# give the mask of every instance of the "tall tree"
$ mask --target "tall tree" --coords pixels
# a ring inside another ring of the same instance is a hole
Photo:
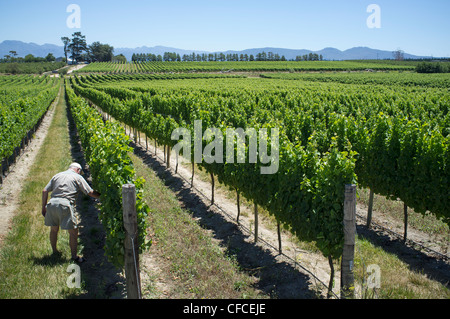
[[[82,32],[76,32],[71,36],[73,37],[71,42],[68,47],[71,52],[71,57],[75,63],[78,63],[81,59],[83,51],[87,51],[87,46],[85,36],[80,33]]]
[[[68,60],[68,47],[70,43],[70,39],[67,37],[61,37],[61,39],[64,45],[64,51],[66,62],[67,64]]]
[[[54,62],[56,59],[52,53],[50,53],[46,56],[45,60],[48,62]]]
[[[404,52],[401,50],[399,49],[393,52],[393,56],[395,60],[400,61],[404,60]]]

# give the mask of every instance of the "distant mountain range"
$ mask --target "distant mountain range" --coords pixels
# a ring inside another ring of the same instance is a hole
[[[270,52],[284,56],[288,60],[311,53],[316,53],[323,56],[323,60],[347,60],[370,59],[393,59],[393,55],[392,51],[380,50],[364,47],[356,47],[343,51],[333,48],[328,47],[318,51],[314,51],[305,49],[291,49],[268,47],[260,48],[248,49],[240,51],[221,51],[217,53],[231,54],[242,54],[255,55],[262,52]],[[39,45],[35,43],[26,43],[21,41],[5,40],[0,45],[0,58],[2,58],[11,51],[16,51],[18,57],[24,57],[29,54],[39,57],[44,57],[51,53],[57,58],[64,56],[63,46],[48,44]],[[123,54],[130,61],[133,53],[151,53],[156,55],[160,54],[162,55],[166,52],[174,52],[181,55],[196,53],[196,54],[209,53],[215,53],[217,52],[212,52],[193,50],[187,50],[161,46],[157,46],[151,47],[144,46],[135,48],[115,48],[114,55]],[[417,56],[404,52],[404,59],[413,59],[432,58],[425,56]]]

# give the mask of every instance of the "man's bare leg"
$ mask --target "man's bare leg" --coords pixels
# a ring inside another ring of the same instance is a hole
[[[51,226],[50,233],[50,241],[53,252],[54,253],[58,253],[57,246],[57,240],[59,228],[59,226]]]

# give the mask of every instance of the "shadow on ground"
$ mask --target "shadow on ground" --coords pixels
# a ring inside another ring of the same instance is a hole
[[[426,253],[406,244],[402,239],[392,236],[381,229],[374,227],[369,229],[364,225],[357,225],[357,230],[358,236],[366,239],[374,245],[381,248],[385,251],[397,256],[400,260],[409,265],[410,269],[420,273],[426,274],[430,278],[439,282],[448,288],[450,288],[450,264],[446,258],[438,257],[433,257]]]
[[[134,149],[134,153],[141,158],[146,165],[153,170],[160,179],[176,194],[184,209],[188,210],[201,226],[212,231],[213,236],[226,249],[226,253],[235,257],[241,269],[253,276],[259,278],[256,288],[273,298],[286,299],[305,299],[318,298],[317,293],[311,289],[312,279],[289,262],[277,260],[277,253],[254,244],[235,222],[228,220],[216,211],[216,207],[205,203],[200,196],[187,186],[181,177],[175,176],[150,153],[140,146],[132,142],[131,145]]]

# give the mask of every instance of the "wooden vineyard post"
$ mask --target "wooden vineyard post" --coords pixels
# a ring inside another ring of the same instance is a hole
[[[354,297],[354,275],[353,271],[356,228],[356,185],[346,185],[345,188],[344,211],[344,244],[341,262],[341,298],[345,299]]]
[[[193,161],[192,164],[192,169],[191,184],[191,188],[193,187],[194,175],[195,169],[195,165]]]
[[[367,225],[366,223],[367,228],[370,228],[372,217],[373,208],[374,192],[371,188],[370,190],[369,201],[368,213],[367,218]]]
[[[125,232],[124,255],[124,261],[126,281],[127,297],[129,299],[141,299],[141,295],[139,263],[139,251],[138,246],[137,225],[136,202],[136,190],[134,184],[126,184],[122,186],[123,212],[123,221]]]
[[[282,254],[282,245],[281,232],[281,228],[280,221],[277,220],[277,225],[278,241],[278,249],[280,254]]]
[[[408,217],[408,207],[405,202],[404,205],[404,234],[403,241],[406,242],[407,238],[407,233]]]
[[[240,194],[237,188],[236,187],[237,201],[237,216],[236,220],[239,225],[240,209]]]
[[[212,172],[210,172],[211,182],[211,205],[214,205],[214,189],[215,185],[214,176]]]
[[[0,163],[0,184],[4,183],[3,182],[3,171],[4,173],[3,162],[5,161],[1,160]]]
[[[254,214],[255,230],[254,238],[255,244],[258,240],[258,207],[256,203],[254,203]]]
[[[167,166],[169,169],[170,165],[170,161],[171,149],[169,145],[167,145]]]
[[[164,152],[162,153],[164,154],[163,159],[164,162],[167,163],[166,152],[166,146],[164,143],[163,148]]]

